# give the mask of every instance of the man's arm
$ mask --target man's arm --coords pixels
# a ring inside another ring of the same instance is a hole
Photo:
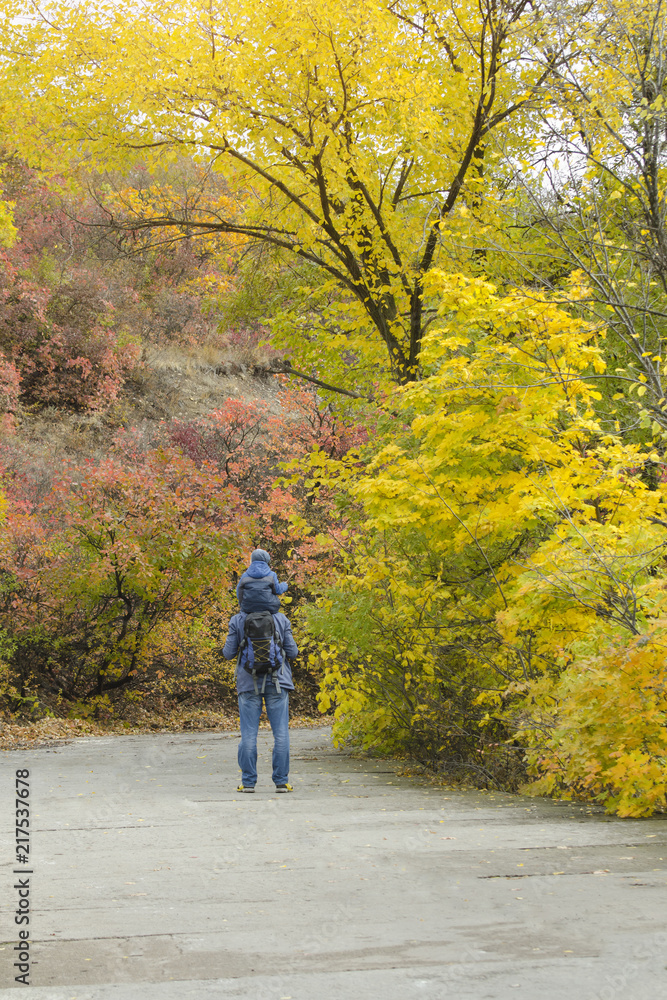
[[[234,616],[231,620],[229,626],[229,630],[223,650],[223,656],[227,659],[232,659],[237,655],[240,643],[239,616]]]
[[[290,621],[283,615],[281,615],[283,628],[281,639],[282,644],[285,655],[291,660],[295,659],[298,655],[298,648],[293,637]]]

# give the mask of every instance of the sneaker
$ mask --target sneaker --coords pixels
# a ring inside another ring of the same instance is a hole
[[[293,787],[288,783],[281,785],[276,785],[276,792],[278,793],[293,792]]]
[[[252,786],[245,786],[241,783],[237,788],[237,792],[250,793],[254,793],[256,787]]]

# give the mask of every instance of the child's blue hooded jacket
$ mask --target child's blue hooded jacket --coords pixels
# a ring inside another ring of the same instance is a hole
[[[286,592],[289,583],[280,583],[275,572],[270,569],[270,555],[264,550],[258,549],[252,552],[250,565],[238,582],[236,591],[242,613],[248,614],[259,611],[269,611],[273,614],[280,612],[280,603],[279,596]]]

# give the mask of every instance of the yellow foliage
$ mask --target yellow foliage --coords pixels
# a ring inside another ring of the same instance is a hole
[[[385,435],[366,458],[318,465],[318,479],[346,492],[361,509],[358,530],[347,545],[346,575],[328,595],[328,611],[313,614],[313,624],[336,642],[339,652],[335,669],[326,670],[325,703],[337,703],[336,732],[387,746],[425,727],[451,746],[454,734],[480,730],[496,740],[501,729],[508,737],[519,703],[528,730],[535,683],[544,701],[559,699],[558,673],[571,663],[563,677],[577,676],[578,666],[613,640],[618,651],[653,634],[666,615],[664,483],[649,488],[639,473],[647,454],[640,447],[609,434],[595,419],[592,402],[605,365],[596,342],[600,332],[537,293],[518,290],[501,297],[486,280],[432,272],[430,293],[438,296],[440,318],[426,338],[422,355],[424,379],[396,391],[386,404],[392,415]],[[628,698],[611,710],[612,684],[606,692],[605,710],[594,719],[595,739],[619,752],[602,775],[617,790],[606,801],[619,810],[657,808],[662,802],[657,764],[664,716],[639,699],[643,682],[628,681]],[[655,734],[652,751],[639,741],[615,743],[615,731],[643,731],[638,713]],[[575,702],[565,699],[546,746],[556,748],[557,734],[570,724]],[[565,782],[574,789],[595,787],[578,769],[582,756],[573,754]],[[633,664],[658,665],[659,655],[638,644]],[[586,686],[598,677],[587,668],[581,673],[581,712],[586,710]],[[558,760],[554,748],[543,759]]]
[[[5,201],[0,198],[0,246],[10,247],[15,242],[17,234],[17,230],[13,223],[12,203]]]
[[[667,653],[667,632],[662,621],[658,630],[629,643],[615,643],[597,655],[573,664],[564,671],[555,685],[538,682],[529,696],[542,710],[541,723],[548,719],[550,731],[549,746],[544,748],[543,732],[532,731],[533,749],[529,752],[530,772],[539,777],[524,789],[529,794],[590,795],[605,805],[607,811],[623,816],[645,816],[667,808],[667,686],[665,672]]]
[[[545,12],[523,4],[498,17],[495,3],[428,4],[414,16],[382,0],[348,3],[343,0],[263,0],[261,4],[238,0],[146,0],[137,6],[116,0],[46,0],[43,17],[30,18],[21,0],[6,0],[0,22],[8,51],[22,53],[7,73],[5,92],[22,155],[60,172],[65,162],[123,169],[137,160],[150,166],[188,154],[225,179],[233,204],[212,205],[193,196],[179,219],[188,234],[233,233],[292,254],[307,271],[301,299],[274,320],[274,334],[292,346],[298,336],[302,361],[340,370],[343,351],[357,354],[356,380],[370,387],[390,368],[403,379],[413,375],[424,325],[421,318],[421,274],[431,268],[445,218],[456,242],[474,233],[487,174],[480,169],[489,137],[499,133],[506,149],[514,150],[545,71],[533,57],[535,31],[545,32]],[[150,221],[168,229],[172,215],[164,192],[151,192],[139,207]],[[483,210],[493,213],[493,198]]]

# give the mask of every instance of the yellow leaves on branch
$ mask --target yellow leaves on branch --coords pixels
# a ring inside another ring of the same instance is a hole
[[[0,246],[11,246],[15,241],[17,234],[17,230],[13,223],[12,205],[6,201],[3,201],[0,197]]]
[[[639,449],[611,438],[592,418],[591,400],[597,394],[593,377],[604,372],[604,363],[595,342],[595,330],[544,298],[519,292],[500,298],[488,282],[435,272],[427,277],[430,294],[438,294],[440,320],[426,338],[421,358],[426,377],[398,393],[396,404],[403,419],[411,421],[412,441],[401,447],[392,442],[380,450],[354,490],[363,501],[375,527],[418,522],[433,544],[464,548],[474,537],[513,532],[518,524],[557,523],[589,523],[592,503],[610,507],[609,524],[641,520],[662,501],[660,493],[648,497],[642,482],[620,472],[640,464]]]
[[[593,796],[605,805],[607,811],[623,816],[644,816],[666,807],[667,779],[667,687],[665,683],[665,661],[667,657],[667,633],[663,621],[658,631],[627,644],[615,643],[601,653],[566,669],[554,689],[541,689],[557,705],[549,750],[535,749],[529,755],[532,773],[539,778],[525,789],[531,794],[557,793]],[[534,733],[535,745],[544,744],[540,734]]]
[[[450,113],[469,104],[466,75],[448,66],[430,26],[420,35],[421,47],[410,44],[411,30],[378,1],[350,5],[332,0],[303,0],[287,5],[280,0],[266,0],[260,5],[241,0],[212,3],[207,0],[149,0],[138,5],[116,2],[48,2],[40,5],[45,17],[28,24],[23,3],[8,0],[5,26],[8,36],[20,42],[19,51],[30,57],[11,68],[15,87],[22,72],[41,86],[40,101],[31,109],[39,118],[34,123],[56,137],[86,144],[98,159],[128,157],[141,148],[141,156],[164,155],[185,144],[223,154],[231,147],[246,152],[236,165],[260,182],[250,165],[260,157],[267,166],[275,156],[296,173],[314,166],[300,158],[306,153],[305,137],[327,163],[331,197],[350,195],[346,174],[353,164],[358,184],[375,183],[378,164],[405,153],[416,139],[432,159],[448,157],[448,146],[439,145],[443,124],[440,108],[445,92]],[[342,210],[349,231],[363,228],[354,205],[347,198]],[[324,223],[327,211],[305,190],[309,212]]]

